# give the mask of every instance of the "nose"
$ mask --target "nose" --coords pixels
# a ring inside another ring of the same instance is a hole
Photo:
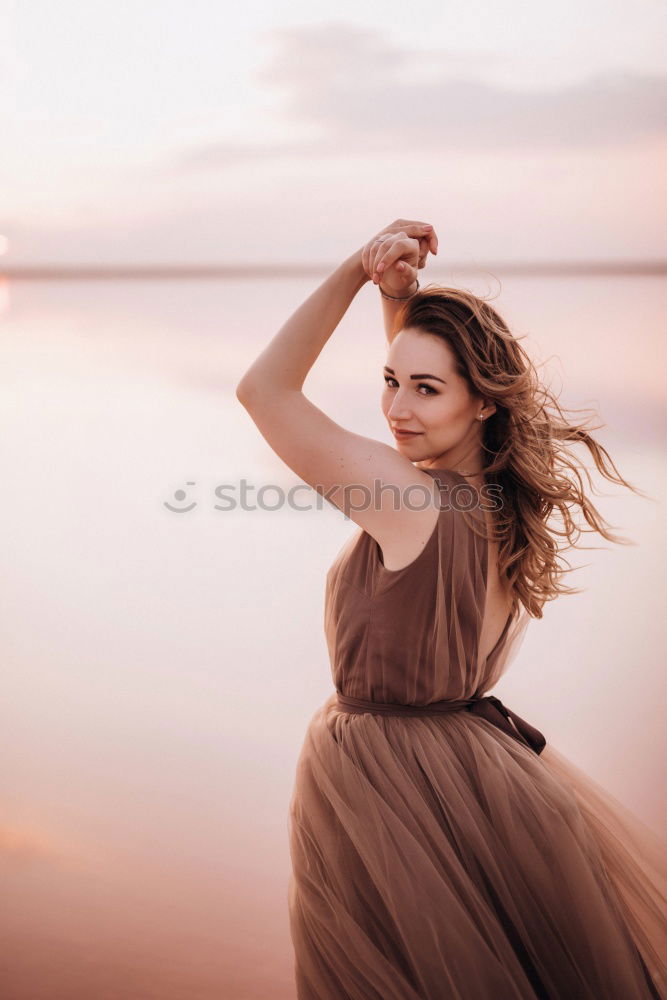
[[[388,416],[393,420],[400,420],[409,419],[411,415],[410,409],[404,404],[402,395],[400,389],[394,396],[388,411]]]

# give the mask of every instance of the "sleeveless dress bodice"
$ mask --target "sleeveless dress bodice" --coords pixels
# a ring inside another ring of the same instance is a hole
[[[385,569],[377,541],[361,528],[340,551],[326,575],[324,625],[335,690],[355,698],[414,705],[485,694],[508,666],[510,652],[516,652],[529,618],[517,603],[491,653],[483,659],[479,654],[479,642],[484,618],[488,571],[488,541],[464,523],[464,512],[478,492],[461,475],[451,470],[426,470],[438,480],[441,491],[441,508],[434,530],[417,558],[399,570]]]

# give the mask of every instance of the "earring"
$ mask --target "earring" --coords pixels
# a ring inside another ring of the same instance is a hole
[[[480,420],[484,420],[484,415],[480,414],[479,417]]]

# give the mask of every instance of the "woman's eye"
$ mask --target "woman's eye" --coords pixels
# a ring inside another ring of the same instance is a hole
[[[426,395],[437,394],[437,390],[425,383],[419,383],[417,388],[425,388],[427,391]],[[384,380],[387,386],[391,382],[395,382],[396,380],[389,376],[385,376]]]

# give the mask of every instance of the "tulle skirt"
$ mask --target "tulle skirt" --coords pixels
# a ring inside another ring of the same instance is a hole
[[[464,712],[442,716],[406,717],[352,714],[339,709],[335,693],[313,714],[299,758],[288,818],[292,870],[288,898],[298,1000],[490,1000],[539,997],[551,1000],[637,1000],[667,997],[667,846],[648,827],[549,744],[539,756],[484,719]]]

